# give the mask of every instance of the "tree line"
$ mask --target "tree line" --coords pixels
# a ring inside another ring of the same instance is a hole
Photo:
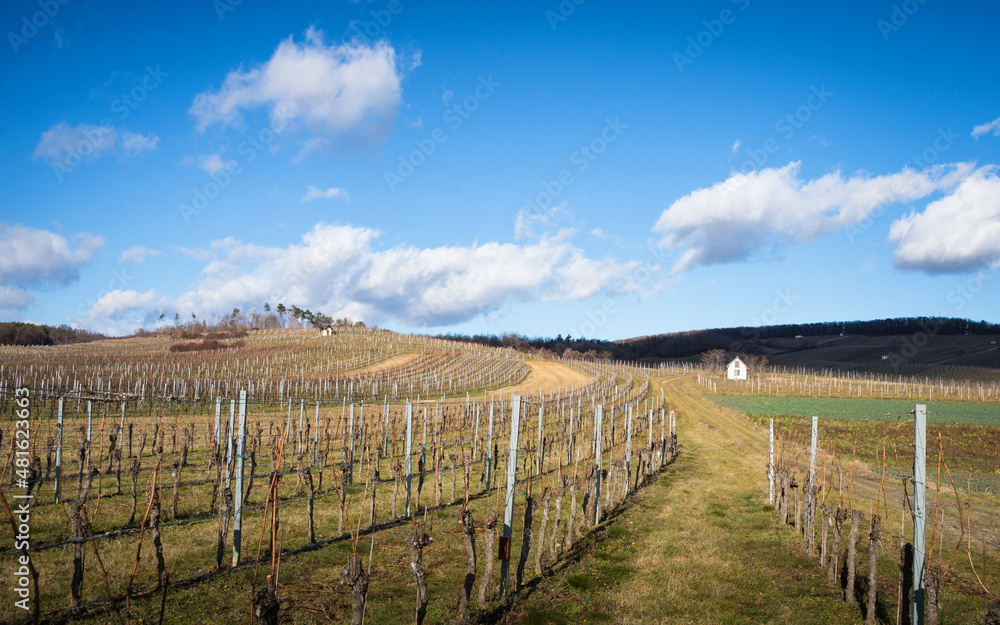
[[[970,335],[1000,334],[1000,324],[966,319],[929,317],[907,317],[901,318],[860,321],[824,322],[754,327],[717,328],[646,336],[614,341],[567,336],[529,338],[516,332],[497,335],[478,334],[474,335],[447,334],[436,337],[497,347],[509,347],[524,352],[561,357],[593,359],[640,360],[701,358],[701,354],[711,350],[722,350],[750,356],[772,351],[763,341],[844,334],[870,336],[914,335],[921,332],[933,335]]]
[[[18,322],[0,322],[0,344],[5,345],[28,346],[47,346],[89,342],[107,337],[95,332],[73,328],[65,324],[57,327],[52,326]]]
[[[195,331],[222,330],[289,329],[322,328],[329,326],[338,327],[365,327],[364,322],[344,317],[336,319],[319,311],[314,312],[309,309],[294,305],[286,307],[283,303],[278,303],[273,310],[269,302],[265,302],[262,309],[252,308],[246,312],[235,306],[231,312],[217,317],[211,322],[203,318],[199,320],[196,314],[192,312],[189,320],[183,320],[179,312],[175,312],[172,326],[166,313],[161,313],[157,320],[160,325],[158,330],[165,331],[184,329]]]

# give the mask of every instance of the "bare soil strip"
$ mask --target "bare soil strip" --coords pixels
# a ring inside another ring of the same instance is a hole
[[[592,380],[585,374],[561,362],[555,361],[526,361],[532,370],[526,379],[515,385],[502,388],[497,393],[502,396],[514,393],[525,395],[537,394],[538,391],[587,384]]]
[[[352,369],[346,372],[352,374],[360,374],[377,372],[383,370],[408,363],[414,360],[421,355],[417,353],[405,353],[390,358],[367,366],[356,369]]]

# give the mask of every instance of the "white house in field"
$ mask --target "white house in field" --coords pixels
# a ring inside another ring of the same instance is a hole
[[[748,371],[745,363],[738,357],[735,357],[727,366],[727,378],[731,380],[746,380]]]

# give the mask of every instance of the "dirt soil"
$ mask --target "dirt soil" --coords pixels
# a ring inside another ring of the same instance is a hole
[[[356,369],[351,369],[348,373],[355,374],[372,373],[407,363],[416,359],[420,355],[417,353],[405,353],[390,358],[386,360]]]
[[[553,361],[528,361],[531,371],[527,378],[518,384],[499,389],[500,396],[509,395],[516,391],[519,395],[527,395],[534,394],[538,391],[553,388],[586,384],[592,380],[585,374],[561,362]]]

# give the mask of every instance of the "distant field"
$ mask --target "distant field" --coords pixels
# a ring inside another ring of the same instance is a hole
[[[915,401],[874,399],[746,396],[724,395],[708,395],[708,399],[717,405],[749,414],[768,416],[818,416],[828,418],[848,420],[896,420],[903,421],[909,418],[906,414],[914,409]],[[947,423],[973,425],[1000,425],[1000,403],[978,402],[936,402],[928,402],[928,423]]]

